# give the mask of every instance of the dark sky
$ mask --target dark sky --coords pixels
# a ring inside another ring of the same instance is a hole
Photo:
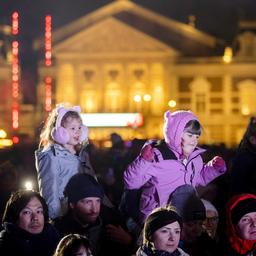
[[[134,0],[132,1],[169,17],[186,23],[188,19],[188,15],[193,14],[198,18],[196,23],[198,28],[220,38],[230,41],[236,32],[236,27],[238,18],[247,19],[256,19],[256,0]],[[53,17],[53,27],[59,27],[96,9],[113,1],[105,0],[0,0],[0,22],[4,20],[8,22],[10,14],[15,9],[21,12],[21,22],[25,26],[20,31],[27,37],[34,36],[32,37],[42,34],[43,28],[42,29],[44,15],[50,13]]]

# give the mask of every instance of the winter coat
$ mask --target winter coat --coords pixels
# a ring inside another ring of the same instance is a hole
[[[186,164],[184,162],[182,158],[181,137],[186,124],[191,120],[196,119],[192,112],[187,111],[183,111],[182,114],[179,114],[174,117],[169,117],[164,126],[165,136],[165,141],[162,141],[158,144],[154,145],[154,160],[151,162],[147,161],[140,156],[137,157],[127,168],[124,173],[124,180],[125,188],[129,190],[143,188],[142,194],[140,200],[140,211],[142,222],[146,217],[154,208],[167,204],[170,194],[178,187],[185,184],[189,184],[195,187],[200,185],[205,186],[214,179],[222,174],[226,171],[226,167],[215,169],[212,165],[212,161],[211,161],[204,165],[201,155],[205,150],[198,147],[190,154]],[[174,127],[171,131],[169,126]]]
[[[112,224],[110,225],[121,226],[125,231],[126,229],[125,223],[119,212],[116,210],[103,205],[101,205],[101,211],[99,216],[94,223],[86,224],[83,225],[76,220],[73,216],[71,211],[64,216],[58,218],[54,220],[54,225],[59,232],[61,236],[64,236],[71,233],[76,233],[81,235],[85,235],[89,239],[93,255],[96,256],[102,256],[106,255],[113,256],[117,256],[121,255],[126,256],[130,255],[134,252],[135,244],[135,240],[129,245],[124,245],[109,239],[107,232],[107,225]]]
[[[44,230],[39,234],[33,234],[26,231],[10,223],[4,223],[4,230],[1,231],[0,236],[0,255],[3,256],[51,256],[56,248],[59,241],[59,236],[57,232],[54,227],[49,224],[45,224]]]
[[[141,246],[136,253],[136,256],[190,256],[182,250],[183,249],[178,248],[172,253],[170,253],[166,251],[159,250],[155,250],[145,244]]]
[[[78,156],[71,153],[66,149],[60,145],[54,144],[45,150],[40,149],[35,152],[36,166],[38,177],[39,189],[41,194],[45,199],[49,209],[49,215],[52,219],[57,217],[63,214],[67,208],[67,204],[64,198],[63,192],[66,185],[70,178],[75,174],[79,172],[83,173],[87,173],[95,176],[94,171],[90,163],[88,155],[84,147],[80,152]]]
[[[236,231],[236,229],[233,223],[232,222],[232,211],[236,206],[239,202],[249,198],[253,198],[256,199],[256,195],[250,194],[241,194],[239,195],[233,196],[228,202],[226,206],[226,214],[227,232],[229,244],[229,247],[227,247],[227,251],[224,255],[233,256],[237,256],[242,255],[247,256],[256,255],[256,240],[246,240],[239,237]]]

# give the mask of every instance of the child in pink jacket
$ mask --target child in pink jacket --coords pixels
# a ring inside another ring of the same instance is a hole
[[[166,205],[168,201],[170,194],[178,187],[185,184],[189,184],[196,188],[198,185],[205,186],[214,179],[222,174],[226,171],[226,166],[224,161],[221,157],[216,156],[206,164],[204,164],[201,155],[206,150],[197,147],[198,142],[201,132],[201,126],[196,116],[190,111],[177,111],[172,113],[168,110],[164,115],[164,141],[156,142],[149,141],[143,147],[140,154],[128,167],[124,173],[124,178],[125,188],[129,190],[142,188],[142,192],[140,200],[140,221],[143,223],[148,214],[155,208]]]

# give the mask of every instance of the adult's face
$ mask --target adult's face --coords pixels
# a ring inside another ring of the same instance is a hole
[[[211,210],[206,210],[206,218],[203,222],[203,227],[206,231],[209,236],[213,238],[215,237],[218,224],[218,216],[216,212]]]
[[[75,204],[71,203],[70,206],[75,217],[79,222],[83,224],[94,223],[99,215],[100,211],[101,203],[101,199],[97,197],[88,197],[80,200],[76,203]]]
[[[203,231],[203,221],[201,220],[194,220],[196,221],[191,221],[185,222],[183,223],[183,227],[181,236],[184,241],[189,242],[195,241],[201,235]]]
[[[247,240],[256,240],[256,211],[254,212],[248,213],[243,216],[239,221],[236,227],[237,229],[237,231],[241,238]]]
[[[33,197],[28,203],[21,211],[19,215],[19,219],[17,225],[28,232],[33,234],[37,234],[41,233],[44,227],[44,214],[43,207],[41,203],[37,197]]]
[[[170,253],[174,252],[177,248],[179,243],[181,230],[179,223],[176,221],[161,228],[154,232],[154,233],[152,236],[152,242],[153,242],[156,249],[166,251]]]

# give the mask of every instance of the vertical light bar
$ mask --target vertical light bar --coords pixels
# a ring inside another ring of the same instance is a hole
[[[13,12],[12,17],[12,34],[14,35],[18,35],[19,29],[19,17],[18,12],[14,11],[16,12]]]
[[[18,100],[19,94],[19,61],[18,57],[19,51],[19,45],[18,41],[13,41],[12,44],[12,96],[15,101]]]
[[[52,37],[51,31],[52,29],[52,20],[50,15],[46,15],[45,18],[45,65],[47,66],[51,66],[52,62],[52,43],[51,45]]]
[[[52,78],[49,76],[48,75],[45,79],[45,110],[49,112],[50,110],[51,112],[52,106]]]
[[[19,106],[18,104],[14,102],[12,106],[12,126],[13,130],[17,130],[19,127]]]
[[[45,18],[45,65],[46,67],[50,67],[52,64],[52,33],[51,35],[52,29],[52,20],[51,15],[46,15]],[[47,112],[51,111],[52,107],[52,77],[48,76],[45,79],[45,109]]]
[[[16,131],[19,127],[19,43],[18,41],[14,39],[12,43],[12,108],[11,112],[12,124],[12,129]],[[17,36],[19,32],[19,15],[17,11],[16,11],[12,13],[12,35]]]

